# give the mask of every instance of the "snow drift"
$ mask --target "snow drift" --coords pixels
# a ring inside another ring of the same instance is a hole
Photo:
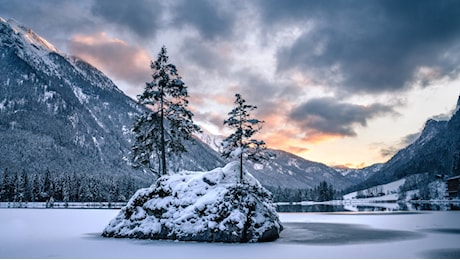
[[[160,177],[150,188],[139,189],[128,203],[103,231],[102,236],[111,237],[124,237],[146,239],[165,239],[216,242],[261,242],[277,240],[282,229],[282,225],[271,199],[271,195],[251,174],[245,174],[243,183],[238,183],[239,173],[239,166],[238,162],[231,162],[223,168],[218,168],[208,172],[183,172],[173,175]]]

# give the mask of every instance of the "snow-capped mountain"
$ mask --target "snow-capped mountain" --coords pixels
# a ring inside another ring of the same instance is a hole
[[[357,183],[350,180],[340,174],[334,169],[321,163],[313,162],[287,152],[280,150],[267,149],[276,156],[271,160],[262,164],[249,162],[245,162],[246,170],[259,180],[265,187],[275,188],[279,187],[293,189],[304,189],[313,188],[323,181],[326,181],[331,184],[337,189],[343,189]],[[213,135],[205,130],[197,136],[197,137],[217,152],[219,152],[220,144],[225,137]]]
[[[300,189],[313,188],[319,185],[323,180],[333,185],[334,188],[338,190],[347,188],[354,183],[349,180],[332,168],[324,164],[310,161],[290,153],[280,150],[276,150],[268,149],[277,156],[268,162],[263,164],[247,162],[246,164],[246,169],[261,182],[264,186],[273,188],[282,187],[280,188]]]
[[[459,170],[460,162],[460,111],[457,109],[448,121],[441,121],[430,119],[427,121],[423,130],[418,138],[414,142],[398,152],[387,162],[383,164],[379,170],[362,183],[353,189],[357,190],[391,182],[414,174],[427,173],[430,178],[434,179],[438,176],[451,176],[460,174]]]
[[[121,92],[114,83],[99,70],[79,58],[67,56],[31,30],[13,21],[0,18],[0,151],[0,171],[42,173],[47,170],[54,172],[98,174],[130,174],[134,176],[141,176],[127,162],[132,136],[131,130],[135,117],[147,110]],[[220,158],[204,144],[199,143],[189,148],[191,153],[178,163],[177,167],[185,167],[192,170],[208,170],[222,165]]]
[[[12,20],[0,19],[0,149],[7,152],[0,153],[0,171],[38,173],[49,171],[57,173],[83,173],[91,175],[104,174],[118,174],[136,176],[143,179],[148,178],[130,166],[127,159],[131,145],[132,135],[131,128],[135,118],[147,110],[121,92],[114,83],[100,71],[81,59],[64,54],[36,33]],[[265,165],[248,163],[245,168],[266,187],[300,189],[316,187],[321,181],[327,181],[340,190],[353,184],[339,173],[326,165],[309,161],[286,152],[273,150],[277,157]],[[171,167],[174,172],[183,169],[199,171],[209,170],[226,165],[217,152],[222,138],[203,133],[197,136],[195,144],[187,145],[188,152]]]
[[[334,169],[347,179],[355,184],[361,183],[362,182],[377,172],[382,168],[384,164],[380,163],[378,163],[362,168],[358,169],[350,168],[341,168],[335,167]]]
[[[194,136],[197,138],[207,145],[213,150],[217,152],[220,152],[221,146],[222,141],[226,138],[225,137],[217,135],[214,135],[205,129],[200,129],[203,131],[200,133],[198,133]]]

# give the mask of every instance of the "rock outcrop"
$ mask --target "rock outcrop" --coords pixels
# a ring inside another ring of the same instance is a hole
[[[139,190],[128,203],[104,230],[102,235],[106,237],[123,237],[145,239],[167,239],[189,241],[224,242],[262,242],[276,240],[283,229],[271,200],[271,195],[254,177],[246,172],[243,183],[238,182],[239,163],[233,162],[222,168],[218,168],[208,172],[185,172],[160,178],[149,188]]]

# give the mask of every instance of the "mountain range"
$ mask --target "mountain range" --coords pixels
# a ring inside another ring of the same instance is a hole
[[[136,116],[146,112],[147,108],[139,105],[124,93],[106,76],[99,70],[83,60],[63,53],[30,29],[13,20],[0,19],[0,151],[0,173],[27,172],[41,174],[47,171],[59,173],[83,173],[91,175],[121,175],[136,179],[145,186],[150,185],[152,181],[152,176],[131,167],[129,161],[129,154],[133,136],[131,130]],[[313,162],[284,151],[272,150],[277,157],[268,163],[260,164],[246,163],[246,169],[266,187],[277,187],[293,189],[302,189],[313,188],[323,181],[331,183],[336,189],[357,188],[385,181],[390,181],[401,176],[427,170],[451,174],[449,170],[459,154],[459,113],[457,112],[450,121],[428,121],[424,131],[415,142],[399,152],[387,163],[375,165],[359,170],[346,170],[333,168],[317,162]],[[189,152],[171,165],[172,171],[187,170],[208,170],[224,166],[227,162],[220,157],[218,151],[220,138],[207,134],[196,135],[194,142],[186,145]],[[420,157],[430,161],[422,164]]]
[[[131,175],[136,178],[152,180],[140,171],[133,169],[128,162],[131,141],[133,137],[131,130],[136,116],[148,111],[126,95],[107,77],[100,71],[88,63],[76,57],[68,56],[62,53],[40,36],[15,21],[0,18],[0,149],[5,152],[0,153],[0,171],[42,173],[46,170],[53,172],[83,172],[94,175],[96,174]],[[197,145],[188,149],[192,152],[197,152],[202,156],[191,159],[186,156],[177,164],[192,170],[201,170],[221,166],[221,160],[213,151],[202,145]]]

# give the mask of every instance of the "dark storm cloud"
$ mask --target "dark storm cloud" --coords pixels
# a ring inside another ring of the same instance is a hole
[[[92,13],[108,22],[131,31],[141,38],[150,38],[156,36],[158,32],[164,29],[173,28],[178,29],[185,26],[190,26],[196,28],[202,37],[206,39],[214,39],[218,36],[226,36],[231,35],[234,21],[234,12],[219,7],[221,3],[229,4],[224,2],[200,0],[186,1],[177,1],[172,3],[150,0],[132,0],[130,1],[118,0],[116,1],[95,1],[91,9]],[[170,15],[165,18],[165,14]]]
[[[342,87],[344,91],[367,92],[377,93],[404,89],[410,81],[414,80],[414,75],[421,66],[436,68],[439,72],[437,78],[448,74],[459,66],[452,60],[458,60],[459,55],[454,48],[460,44],[460,1],[402,1],[388,0],[381,1],[262,1],[260,5],[265,26],[269,28],[277,23],[289,25],[294,23],[298,25],[308,22],[314,23],[312,30],[304,33],[290,46],[280,49],[277,56],[279,72],[294,69],[313,72],[318,76],[317,80]],[[342,79],[338,84],[332,80],[327,81],[333,67],[337,67]]]
[[[187,0],[176,6],[173,10],[175,16],[174,20],[174,24],[181,26],[185,26],[188,25],[194,27],[199,31],[201,36],[206,39],[211,40],[218,38],[227,38],[232,35],[233,25],[234,27],[235,14],[234,10],[230,10],[227,8],[219,8],[219,5],[225,4],[229,4],[229,1],[192,0],[194,1]]]
[[[85,0],[79,1],[66,1],[54,0],[46,1],[24,0],[18,1],[4,0],[0,0],[0,15],[7,19],[12,18],[32,29],[39,34],[54,44],[65,44],[68,36],[74,33],[92,32],[101,26],[91,18],[85,11],[90,2]]]
[[[307,1],[289,0],[285,0],[281,1],[277,0],[259,0],[257,5],[260,10],[261,17],[265,25],[270,26],[277,22],[282,22],[301,23],[318,16],[325,12],[332,16],[331,14],[337,14],[338,11],[343,12],[344,8],[353,8],[354,2],[334,1],[312,0]]]
[[[289,86],[279,83],[274,82],[255,72],[247,70],[238,70],[233,75],[234,78],[239,80],[239,88],[238,92],[244,97],[249,104],[257,106],[259,108],[255,111],[255,115],[263,120],[269,117],[277,114],[283,116],[286,112],[286,103],[289,102],[290,97],[295,97],[298,92],[296,88],[292,88],[292,91],[288,91]]]
[[[189,63],[201,67],[209,73],[219,73],[226,74],[226,69],[231,62],[230,57],[224,53],[219,51],[215,46],[208,43],[200,39],[192,38],[187,38],[180,47],[180,53],[186,57]]]
[[[316,98],[308,101],[293,109],[289,115],[290,119],[294,121],[308,133],[336,135],[343,136],[356,136],[356,133],[353,128],[357,124],[363,126],[367,126],[367,120],[379,116],[387,114],[395,114],[395,113],[392,107],[380,104],[373,104],[369,106],[363,106],[339,102],[333,98]]]
[[[132,0],[128,1],[120,0],[114,1],[95,1],[91,9],[92,13],[96,16],[100,17],[110,23],[133,32],[138,36],[142,38],[147,38],[154,37],[158,29],[161,25],[161,17],[165,8],[160,3],[160,1],[146,0]]]

